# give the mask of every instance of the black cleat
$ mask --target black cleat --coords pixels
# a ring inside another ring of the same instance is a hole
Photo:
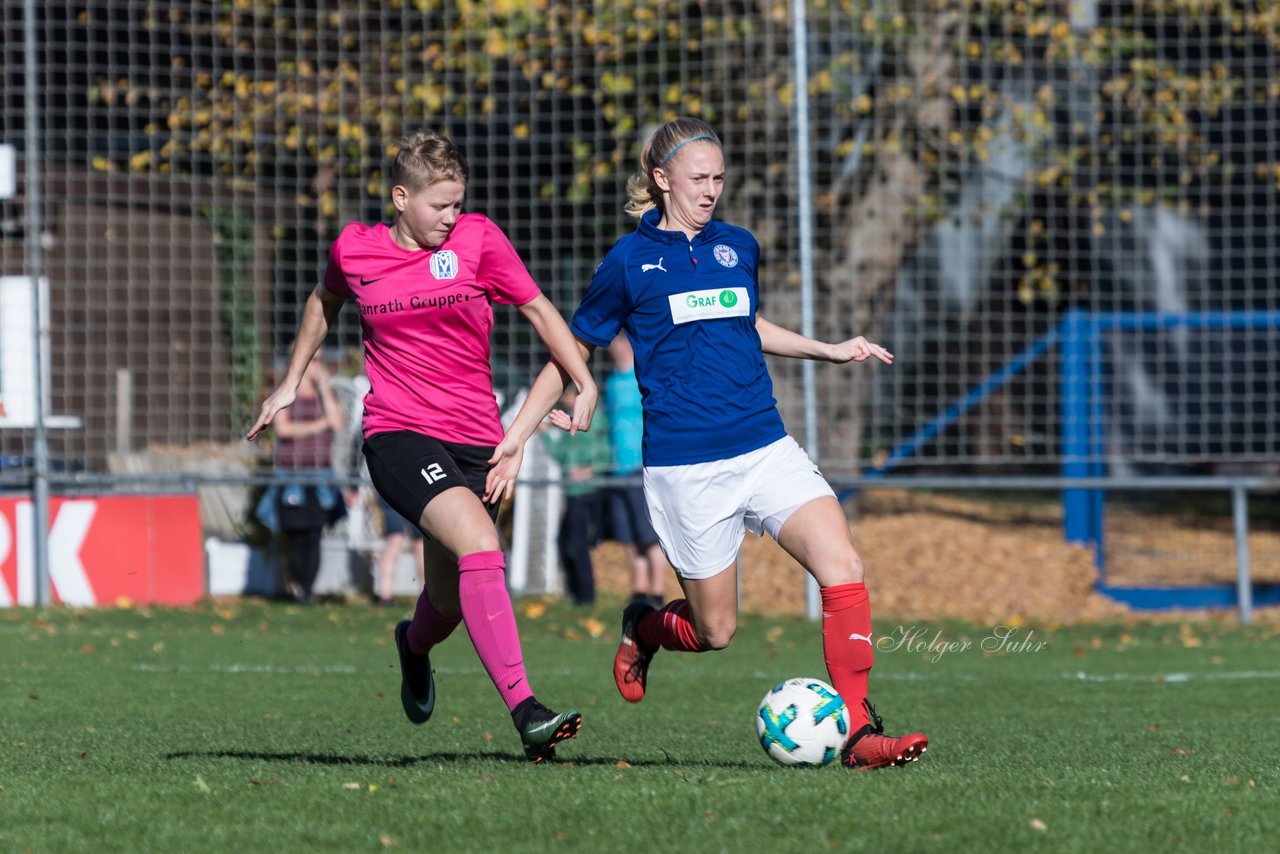
[[[402,620],[396,625],[394,634],[402,675],[401,698],[403,707],[407,717],[414,724],[424,724],[433,714],[435,700],[435,690],[433,674],[428,655],[413,654],[408,644],[407,633],[410,624],[410,620]]]
[[[562,741],[575,737],[583,722],[579,712],[572,710],[557,714],[534,700],[523,724],[518,726],[527,759],[535,763],[555,758],[555,746]]]

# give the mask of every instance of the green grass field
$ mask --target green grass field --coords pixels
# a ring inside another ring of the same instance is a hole
[[[552,765],[529,766],[507,715],[461,630],[434,654],[439,695],[435,718],[418,728],[402,717],[391,628],[400,613],[355,604],[309,609],[252,601],[189,610],[0,611],[0,851],[86,851],[748,851],[1274,850],[1280,825],[1280,727],[1274,724],[1280,677],[1275,628],[1206,623],[1018,629],[995,654],[992,627],[876,621],[881,643],[872,695],[891,730],[920,729],[931,736],[925,759],[902,769],[857,774],[835,767],[791,771],[770,763],[754,738],[753,711],[770,684],[794,674],[824,677],[817,629],[807,621],[748,618],[728,651],[698,656],[660,653],[651,672],[649,698],[633,707],[618,698],[609,672],[617,630],[614,607],[587,612],[527,601],[518,602],[531,681],[544,703],[582,710],[585,728]]]

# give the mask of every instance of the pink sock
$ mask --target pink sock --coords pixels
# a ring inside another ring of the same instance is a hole
[[[688,652],[703,652],[705,648],[697,637],[692,622],[688,619],[689,603],[684,598],[669,603],[660,610],[647,614],[639,623],[636,629],[637,637],[643,647],[654,649],[660,647],[668,650]]]
[[[463,620],[480,659],[509,709],[513,711],[519,703],[533,695],[527,681],[517,627],[509,594],[505,585],[505,561],[502,551],[489,551],[464,555],[459,560],[459,595]]]
[[[419,655],[426,655],[437,644],[446,639],[461,622],[461,616],[449,618],[445,617],[438,612],[430,600],[425,587],[418,600],[407,634],[408,645],[411,651]]]

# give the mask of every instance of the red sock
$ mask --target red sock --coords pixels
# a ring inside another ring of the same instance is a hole
[[[856,732],[869,721],[862,702],[867,697],[869,674],[874,662],[874,652],[869,597],[863,582],[856,582],[820,589],[823,614],[823,639],[824,659],[833,686],[844,700],[850,714],[852,732]]]
[[[692,622],[688,619],[689,603],[683,598],[669,603],[659,610],[647,614],[639,623],[636,630],[638,640],[643,648],[652,649],[661,648],[674,651],[691,652],[702,652],[706,649],[696,635]]]

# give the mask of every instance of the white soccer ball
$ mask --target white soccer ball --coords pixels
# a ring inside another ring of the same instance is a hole
[[[759,706],[756,717],[756,726],[761,745],[769,757],[779,764],[788,767],[823,766],[834,760],[839,754],[849,736],[850,717],[843,699],[829,684],[814,678],[790,678],[776,685],[767,692]]]

